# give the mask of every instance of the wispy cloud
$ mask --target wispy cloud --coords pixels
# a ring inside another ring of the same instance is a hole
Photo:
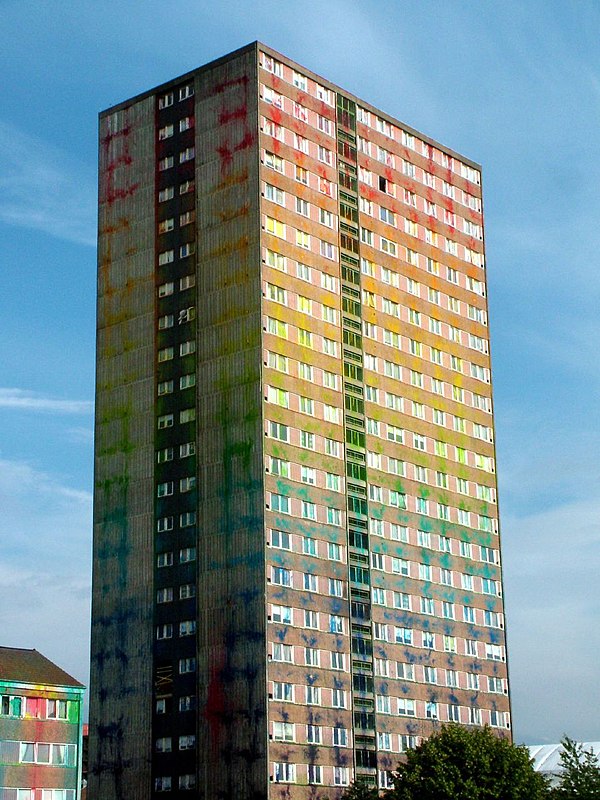
[[[89,401],[68,400],[45,397],[37,393],[17,388],[0,388],[0,408],[9,408],[30,411],[39,411],[63,414],[90,414],[93,410],[93,403]]]
[[[88,167],[77,164],[62,151],[10,124],[0,121],[0,221],[12,225],[40,230],[52,236],[95,247],[96,239],[96,219],[95,186]]]
[[[587,499],[534,514],[504,517],[503,542],[509,652],[517,739],[532,742],[540,739],[540,730],[544,731],[545,741],[558,741],[565,732],[577,739],[591,741],[597,736],[597,718],[595,704],[589,700],[597,695],[597,677],[593,668],[600,655],[600,637],[597,626],[598,604],[596,588],[600,559],[600,502]],[[565,686],[578,687],[575,692],[565,693]]]
[[[67,485],[58,477],[35,468],[27,462],[0,458],[0,543],[0,628],[3,643],[12,646],[36,648],[86,683],[88,674],[91,534],[92,526],[91,492]]]

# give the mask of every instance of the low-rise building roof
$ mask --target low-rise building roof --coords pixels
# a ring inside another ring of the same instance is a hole
[[[534,769],[539,772],[548,776],[557,776],[561,774],[562,770],[560,762],[560,756],[563,749],[561,743],[556,744],[536,745],[529,745],[528,747],[533,763]],[[580,743],[585,751],[591,751],[600,757],[600,742],[586,742]]]
[[[36,650],[6,647],[0,646],[0,681],[27,683],[49,686],[60,686],[84,688],[82,684],[51,661]]]

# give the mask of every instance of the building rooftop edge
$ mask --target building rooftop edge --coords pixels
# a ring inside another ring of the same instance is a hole
[[[84,685],[34,648],[20,648],[0,646],[0,682],[12,683],[59,686],[85,689]]]
[[[111,106],[98,113],[100,119],[117,111],[124,109],[153,95],[160,91],[164,91],[186,79],[190,78],[200,72],[211,69],[234,58],[253,50],[261,50],[274,57],[285,62],[293,68],[297,67],[299,71],[328,88],[347,97],[362,106],[367,110],[375,113],[387,121],[418,137],[429,144],[481,171],[482,165],[434,139],[426,134],[400,120],[324,77],[260,41],[256,40],[252,42],[165,82]]]

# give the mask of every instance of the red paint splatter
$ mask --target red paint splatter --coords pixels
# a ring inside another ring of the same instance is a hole
[[[233,154],[228,142],[226,141],[217,147],[216,150],[220,158],[221,164],[221,174],[231,166],[233,159]]]
[[[111,205],[117,200],[121,200],[133,195],[139,186],[139,183],[135,183],[125,188],[119,189],[113,189],[111,188],[107,190],[105,198],[107,203]]]
[[[231,121],[239,119],[245,119],[247,116],[247,109],[246,105],[244,105],[232,110],[222,109],[218,118],[219,124],[226,124]]]
[[[124,137],[128,136],[132,129],[128,126],[126,126],[119,131],[114,133],[109,131],[101,140],[101,144],[104,146],[109,144],[113,140],[120,137]]]
[[[364,186],[361,190],[361,191],[366,197],[368,199],[372,201],[376,199],[377,192],[376,194],[376,192],[373,188]]]
[[[248,75],[241,76],[243,77],[228,80],[220,83],[215,86],[215,92],[220,93],[224,92],[228,88],[234,86],[242,85],[246,87],[249,81]]]
[[[104,158],[107,163],[104,173],[104,199],[110,206],[117,200],[124,199],[134,194],[138,187],[138,183],[123,187],[115,188],[115,170],[119,167],[129,167],[133,161],[128,148],[128,138],[132,129],[129,124],[125,124],[119,132],[108,132],[101,140]],[[116,146],[115,140],[121,140],[121,151],[118,155],[110,150]]]
[[[207,700],[203,715],[207,722],[209,729],[210,743],[214,753],[219,746],[219,733],[226,708],[226,704],[225,695],[222,682],[220,679],[220,670],[217,666],[213,666],[210,671],[210,677],[207,688]]]
[[[246,149],[252,146],[254,142],[255,138],[254,134],[251,131],[247,130],[244,135],[244,136],[240,141],[234,148],[236,152]]]

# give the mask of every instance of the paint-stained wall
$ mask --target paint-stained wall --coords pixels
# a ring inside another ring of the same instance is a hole
[[[258,190],[256,57],[253,51],[199,75],[196,83],[198,220],[198,448],[203,457],[199,460],[198,625],[199,711],[199,792],[206,799],[266,798],[266,711],[262,436],[260,393],[261,348]]]
[[[147,799],[150,785],[150,739],[152,615],[152,585],[150,579],[152,564],[153,433],[154,237],[154,102],[152,98],[102,117],[100,123],[99,241],[94,546],[90,734],[90,797]]]

